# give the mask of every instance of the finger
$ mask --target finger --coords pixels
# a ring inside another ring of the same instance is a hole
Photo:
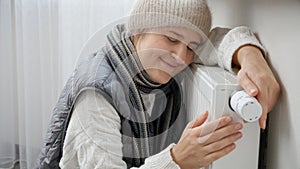
[[[238,74],[238,84],[246,91],[248,95],[253,96],[253,97],[257,95],[259,90],[258,89],[257,87],[249,77],[247,74],[242,71],[241,70]]]
[[[267,101],[263,98],[267,98],[267,96],[264,97],[262,94],[262,93],[258,95],[257,99],[260,104],[261,104],[262,108],[262,115],[259,120],[259,124],[261,129],[265,129],[266,125],[267,116],[269,107]]]
[[[229,145],[218,151],[214,152],[211,153],[204,157],[203,160],[208,162],[208,164],[212,163],[213,161],[217,160],[233,151],[236,147],[237,146],[233,143],[234,144]]]
[[[263,114],[259,120],[259,124],[261,129],[265,129],[266,127],[267,114],[265,113],[263,113]]]
[[[212,152],[220,151],[221,150],[229,145],[233,144],[233,143],[242,138],[242,133],[240,132],[236,132],[238,133],[235,133],[226,137],[225,137],[222,139],[216,142],[214,142],[205,146],[204,149],[209,152],[209,151]]]
[[[203,126],[201,126],[195,127],[193,132],[200,133],[196,135],[202,137],[207,135],[217,130],[218,129],[223,127],[227,125],[232,121],[232,117],[228,116],[223,116],[225,117],[222,117],[218,119],[214,120],[210,122],[209,122]]]
[[[207,136],[201,137],[199,138],[199,142],[205,145],[208,145],[223,139],[231,135],[238,133],[238,131],[242,129],[242,127],[243,127],[241,123],[234,123],[236,124],[232,124],[219,129],[215,132],[210,135],[205,135]]]
[[[199,115],[190,123],[188,127],[190,128],[194,128],[201,125],[207,120],[208,116],[208,111],[205,111],[203,114]]]

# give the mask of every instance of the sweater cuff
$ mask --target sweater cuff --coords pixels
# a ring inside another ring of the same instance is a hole
[[[234,72],[232,68],[232,61],[234,53],[241,47],[245,45],[250,45],[258,47],[262,52],[265,57],[266,55],[266,51],[264,47],[262,46],[253,33],[248,27],[244,26],[240,26],[230,30],[224,38],[220,45],[220,51],[221,57],[223,54],[223,59],[219,65],[232,72]]]
[[[176,164],[173,160],[171,154],[171,148],[176,144],[172,143],[165,149],[159,153],[146,159],[145,161],[145,165],[147,166],[151,166],[151,168],[162,169],[180,169],[179,165]]]

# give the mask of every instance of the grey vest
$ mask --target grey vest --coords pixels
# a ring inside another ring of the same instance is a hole
[[[92,90],[101,94],[109,101],[118,113],[121,121],[121,129],[123,148],[123,159],[127,164],[128,168],[135,166],[136,167],[142,165],[147,157],[158,153],[165,148],[171,143],[178,141],[186,124],[185,111],[182,101],[182,97],[180,84],[174,79],[167,84],[154,90],[140,85],[139,90],[145,93],[156,93],[156,98],[152,114],[158,113],[157,116],[147,116],[147,123],[145,124],[140,122],[139,115],[135,116],[131,114],[138,114],[140,110],[136,110],[135,101],[132,97],[130,89],[123,83],[113,66],[111,61],[108,56],[107,48],[104,47],[101,51],[82,59],[62,91],[58,101],[54,109],[51,121],[48,128],[41,153],[34,168],[50,168],[52,169],[59,168],[59,162],[62,156],[63,144],[68,125],[76,100],[81,93],[86,90]],[[172,111],[163,113],[165,108],[170,104],[163,99],[169,95],[174,95],[175,92],[178,98],[172,101],[173,106]],[[150,145],[145,145],[144,140],[135,145],[130,138],[147,139]],[[150,147],[147,153],[143,152],[146,146]],[[147,126],[147,130],[143,130],[143,126]],[[137,149],[142,151],[133,151]]]

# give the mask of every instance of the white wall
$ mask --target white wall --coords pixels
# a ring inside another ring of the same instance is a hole
[[[254,0],[250,1],[246,0],[208,0],[212,9],[214,17],[214,25],[235,26],[243,24],[251,27],[259,36],[263,44],[267,49],[269,53],[268,61],[276,74],[281,85],[282,91],[278,104],[270,114],[268,147],[267,156],[267,169],[300,169],[300,131],[296,131],[300,129],[300,114],[298,105],[300,104],[300,77],[299,73],[300,67],[300,0]]]

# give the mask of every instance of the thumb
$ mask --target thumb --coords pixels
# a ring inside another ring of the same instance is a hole
[[[192,122],[190,128],[194,128],[200,126],[201,125],[207,120],[208,116],[208,111],[207,110],[202,114],[197,116]]]
[[[238,82],[241,87],[246,91],[248,95],[254,97],[258,94],[258,89],[257,87],[245,72],[242,77],[242,73],[239,73],[238,76]]]

